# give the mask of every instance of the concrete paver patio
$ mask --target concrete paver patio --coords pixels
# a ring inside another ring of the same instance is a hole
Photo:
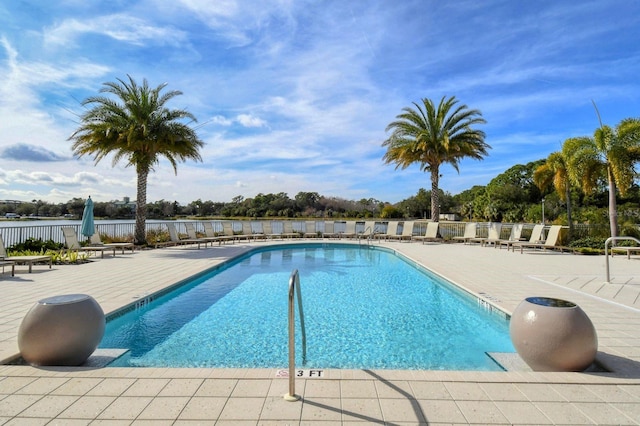
[[[546,252],[518,252],[461,244],[383,243],[379,245],[392,248],[461,286],[485,302],[511,313],[522,299],[529,296],[549,296],[570,300],[580,305],[594,322],[599,338],[598,360],[611,372],[569,373],[549,373],[525,371],[487,372],[367,370],[326,370],[322,379],[297,379],[295,391],[303,397],[299,402],[285,402],[282,397],[289,383],[270,369],[193,369],[57,367],[39,368],[15,365],[0,365],[0,424],[128,425],[133,424],[175,425],[208,424],[224,425],[345,424],[640,424],[640,259],[618,256],[610,259],[611,283],[605,284],[605,258]],[[59,294],[84,293],[92,295],[108,314],[254,247],[281,241],[216,246],[197,250],[188,246],[135,252],[76,265],[35,266],[31,274],[18,265],[14,278],[7,272],[0,277],[0,359],[9,360],[18,353],[17,330],[25,314],[37,300]]]

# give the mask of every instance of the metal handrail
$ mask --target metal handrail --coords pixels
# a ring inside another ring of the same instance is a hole
[[[296,268],[292,273],[289,280],[288,305],[288,321],[289,343],[289,393],[284,395],[284,399],[288,401],[296,401],[300,399],[300,396],[295,394],[295,310],[294,293],[297,293],[297,299],[301,330],[302,344],[302,356],[303,364],[306,363],[306,334],[300,286],[299,272]]]
[[[605,283],[610,283],[609,257],[608,252],[608,248],[610,241],[630,240],[634,241],[639,244],[640,244],[640,240],[634,237],[624,236],[618,236],[616,237],[609,237],[605,242],[605,248],[606,270],[606,279]],[[615,247],[612,247],[612,251],[613,249]]]
[[[366,238],[367,240],[367,245],[370,245],[370,242],[372,238],[375,229],[375,225],[373,229],[370,226],[365,228],[361,234],[357,235],[357,237],[359,245],[360,245],[361,241],[361,239]],[[369,232],[367,235],[367,230],[369,230]]]

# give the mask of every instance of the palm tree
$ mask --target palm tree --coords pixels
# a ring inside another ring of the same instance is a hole
[[[381,145],[388,147],[383,159],[386,164],[393,163],[404,169],[415,163],[419,163],[421,171],[430,172],[431,180],[431,218],[435,221],[439,221],[439,190],[440,166],[449,162],[459,173],[459,161],[466,157],[482,159],[491,147],[484,142],[485,132],[472,128],[473,125],[486,123],[479,110],[469,110],[466,105],[459,105],[455,97],[447,98],[443,97],[436,109],[433,102],[426,98],[422,99],[422,106],[414,102],[415,109],[406,106],[391,124],[387,126],[386,131],[392,130],[392,135]]]
[[[545,163],[535,169],[533,175],[533,181],[542,193],[552,187],[556,190],[560,199],[566,202],[567,208],[567,219],[569,227],[569,234],[572,235],[573,227],[571,212],[571,198],[570,189],[571,187],[565,157],[563,152],[554,152],[550,154]]]
[[[134,166],[137,174],[137,189],[135,239],[135,244],[146,244],[145,232],[147,179],[149,174],[159,162],[160,157],[165,157],[171,164],[177,175],[177,163],[190,159],[202,161],[199,150],[204,144],[189,125],[179,121],[186,119],[192,122],[197,122],[196,118],[184,109],[169,109],[164,105],[171,99],[183,93],[179,91],[169,91],[161,94],[167,83],[151,89],[145,79],[140,87],[129,74],[127,82],[119,79],[115,82],[106,82],[100,92],[115,95],[116,100],[106,96],[95,96],[87,98],[81,105],[92,107],[82,115],[80,126],[69,139],[74,141],[72,149],[76,156],[94,155],[96,164],[109,154],[113,154],[113,166],[123,159],[127,161],[126,166]]]
[[[633,183],[635,176],[634,166],[640,159],[640,119],[628,118],[621,121],[614,129],[602,124],[595,132],[593,138],[587,137],[570,138],[565,141],[562,151],[567,161],[567,167],[570,179],[576,184],[580,186],[585,193],[589,193],[595,190],[603,179],[607,182],[609,193],[609,216],[611,237],[617,236],[617,214],[616,197],[618,190],[623,197]]]

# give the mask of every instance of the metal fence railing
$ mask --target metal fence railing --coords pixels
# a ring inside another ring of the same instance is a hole
[[[13,224],[9,226],[0,226],[0,233],[6,248],[25,241],[30,238],[46,241],[51,240],[57,243],[64,243],[64,238],[61,230],[61,226],[70,226],[74,227],[79,236],[81,224],[77,223],[63,223],[55,225],[29,225]],[[99,233],[108,235],[115,238],[129,240],[133,239],[135,223],[131,221],[106,221],[95,221]],[[439,232],[442,237],[447,240],[463,235],[466,222],[452,221],[440,221]],[[608,228],[604,225],[581,225],[574,225],[573,238],[583,238],[587,236],[606,234]],[[146,231],[165,229],[165,223],[174,223],[179,233],[186,234],[185,221],[150,221],[146,223]],[[423,235],[428,222],[425,220],[414,221],[413,235]],[[478,222],[477,234],[480,238],[488,235],[489,222]],[[293,231],[305,233],[305,220],[291,220]],[[270,220],[273,233],[283,233],[283,220]],[[502,223],[501,238],[505,239],[509,237],[513,223]],[[375,230],[379,233],[386,233],[388,221],[377,220]],[[346,221],[334,221],[334,230],[337,234],[346,230]],[[525,224],[522,233],[522,238],[529,238],[531,230],[535,224]],[[242,220],[232,220],[232,226],[235,232],[242,232]],[[221,233],[223,220],[211,220],[214,230]],[[197,231],[204,234],[204,228],[203,221],[187,221],[193,223]],[[356,221],[356,233],[365,232],[365,226],[364,221]],[[251,220],[252,231],[257,232],[261,227],[260,220]],[[319,233],[324,231],[324,220],[316,220],[316,229]],[[402,233],[404,221],[400,221],[397,233]]]

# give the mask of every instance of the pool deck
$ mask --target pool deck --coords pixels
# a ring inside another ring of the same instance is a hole
[[[288,379],[276,377],[276,369],[200,369],[61,367],[36,368],[30,366],[0,365],[0,424],[39,425],[49,424],[72,425],[285,425],[386,424],[390,425],[443,424],[640,424],[640,257],[616,256],[610,260],[611,283],[605,284],[605,256],[586,256],[549,252],[514,252],[475,245],[392,242],[375,244],[393,249],[422,264],[510,314],[524,297],[547,296],[569,300],[579,304],[594,322],[600,343],[597,360],[612,372],[568,373],[533,372],[520,368],[505,372],[325,370],[322,378],[296,379],[296,392],[303,400],[289,403],[282,399],[288,388]],[[32,274],[19,265],[13,278],[9,267],[0,277],[0,359],[11,359],[18,353],[17,332],[23,317],[37,300],[60,294],[84,293],[92,295],[108,314],[254,247],[283,241],[226,245],[197,249],[193,246],[157,249],[95,259],[89,263],[74,265],[34,266]]]

